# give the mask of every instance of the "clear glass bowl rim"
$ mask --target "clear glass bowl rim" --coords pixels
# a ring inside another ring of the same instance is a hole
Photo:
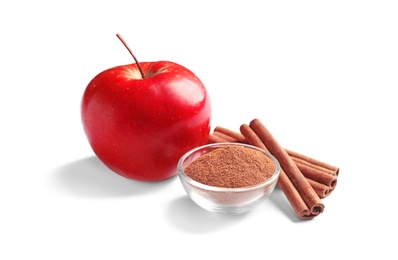
[[[246,144],[229,142],[223,142],[217,143],[208,144],[194,148],[189,151],[182,156],[179,160],[177,164],[178,175],[184,179],[188,183],[199,188],[206,190],[224,192],[242,192],[246,191],[255,190],[271,184],[278,179],[281,170],[279,162],[272,154],[265,150],[255,146]],[[273,161],[275,165],[275,170],[272,176],[265,181],[254,186],[238,188],[233,188],[217,187],[204,184],[196,181],[186,175],[183,169],[183,162],[191,155],[199,150],[210,148],[222,147],[224,146],[238,146],[245,147],[257,150],[263,153],[269,157]]]

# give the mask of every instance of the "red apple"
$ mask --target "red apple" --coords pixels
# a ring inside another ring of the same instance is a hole
[[[142,181],[157,181],[166,179],[176,175],[176,168],[178,160],[184,153],[193,148],[207,143],[210,130],[211,106],[208,93],[202,82],[193,72],[178,64],[168,61],[146,62],[138,63],[135,57],[121,37],[117,35],[134,58],[135,63],[111,68],[100,73],[91,80],[86,88],[82,98],[81,113],[83,127],[88,140],[94,152],[101,161],[113,171],[127,178]]]

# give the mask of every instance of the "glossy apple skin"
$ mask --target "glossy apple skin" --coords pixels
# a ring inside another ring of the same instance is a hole
[[[209,94],[201,81],[193,72],[178,64],[166,61],[144,62],[140,63],[146,77],[141,79],[136,63],[132,64],[111,68],[100,73],[91,80],[84,92],[81,105],[81,116],[84,130],[88,140],[94,152],[101,161],[113,171],[127,178],[142,181],[159,181],[177,175],[177,162],[183,154],[193,148],[207,143],[210,131],[211,109]]]

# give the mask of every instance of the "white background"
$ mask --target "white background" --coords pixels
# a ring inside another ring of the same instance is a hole
[[[3,1],[0,5],[0,121],[0,259],[159,259],[164,257],[182,259],[290,259],[321,259],[362,258],[397,259],[395,236],[397,232],[397,152],[398,20],[398,3],[394,1],[195,1],[91,1],[38,1]],[[189,68],[204,82],[211,96],[213,108],[212,126],[221,125],[235,130],[256,117],[261,119],[282,146],[340,167],[340,174],[336,190],[324,200],[325,212],[310,221],[301,221],[296,218],[284,195],[279,189],[267,200],[252,212],[242,216],[221,216],[207,213],[189,200],[177,177],[159,183],[142,183],[125,179],[108,170],[94,155],[85,137],[80,120],[80,103],[83,92],[88,83],[97,73],[113,66],[132,63],[132,58],[117,38],[115,33],[121,33],[140,61],[171,60]]]

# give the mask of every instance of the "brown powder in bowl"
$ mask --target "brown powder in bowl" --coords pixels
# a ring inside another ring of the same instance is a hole
[[[254,186],[267,180],[273,175],[276,166],[272,160],[268,156],[257,150],[251,148],[239,146],[224,146],[226,147],[221,147],[202,155],[197,159],[188,165],[184,170],[187,176],[196,181],[211,186],[229,188],[238,188]]]

